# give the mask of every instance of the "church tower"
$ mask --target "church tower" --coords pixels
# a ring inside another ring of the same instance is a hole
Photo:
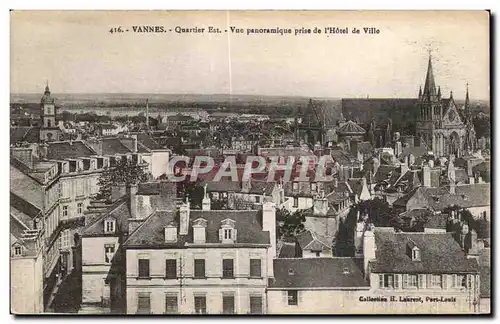
[[[419,117],[416,123],[416,136],[425,143],[420,145],[427,146],[437,157],[448,156],[453,153],[457,158],[461,156],[464,150],[465,144],[465,127],[458,113],[456,104],[450,91],[450,97],[446,99],[441,97],[441,88],[436,86],[432,62],[432,56],[429,54],[427,70],[425,81],[424,89],[419,91],[418,100]]]
[[[472,114],[470,110],[470,101],[469,96],[468,83],[467,82],[466,89],[466,95],[464,109],[464,115],[466,128],[465,145],[465,150],[470,153],[472,153],[476,148],[476,134],[472,120]]]
[[[58,140],[60,131],[56,122],[56,114],[55,99],[51,97],[51,93],[47,82],[44,93],[41,99],[40,106],[41,111],[40,115],[41,119],[40,136],[40,141],[51,141]]]

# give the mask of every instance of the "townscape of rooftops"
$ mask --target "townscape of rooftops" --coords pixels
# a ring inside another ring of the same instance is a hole
[[[109,98],[103,103],[66,100],[61,103],[48,84],[35,102],[18,98],[11,103],[10,193],[11,303],[13,313],[148,314],[473,314],[490,313],[490,120],[487,105],[475,102],[466,84],[454,93],[442,93],[433,73],[433,63],[430,55],[424,80],[416,80],[415,98],[378,98],[332,100],[308,98],[192,98],[191,102],[176,99],[167,103],[146,97],[131,101]],[[276,173],[274,182],[267,182],[267,168],[247,179],[213,181],[216,171],[201,175],[197,182],[188,182],[196,156],[211,156],[218,166],[229,157],[236,157],[239,176],[247,156],[278,157],[282,171]],[[283,181],[283,172],[299,173],[304,166],[297,162],[288,165],[288,157],[331,156],[326,172],[332,179],[315,182],[316,163],[306,166],[309,180]],[[171,172],[187,175],[186,181],[174,183],[168,180],[168,162],[177,155],[189,156],[191,162],[178,164]],[[465,101],[454,100],[454,95],[462,91]]]

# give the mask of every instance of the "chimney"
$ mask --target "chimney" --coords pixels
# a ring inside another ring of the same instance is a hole
[[[456,193],[456,185],[454,181],[451,181],[449,185],[449,190],[450,194],[455,195]]]
[[[338,172],[339,178],[339,180],[343,181],[347,180],[345,179],[344,166],[342,165],[341,164]]]
[[[190,205],[189,201],[187,201],[182,203],[179,209],[180,221],[180,227],[179,234],[182,235],[187,235],[188,233],[189,227],[190,209]]]
[[[334,188],[337,188],[338,186],[338,179],[339,178],[335,177],[333,179],[333,184]]]
[[[424,165],[422,169],[422,173],[423,185],[425,187],[431,187],[431,181],[430,168],[428,165]]]
[[[401,176],[402,176],[408,172],[409,168],[409,167],[406,161],[405,162],[400,164],[400,168]]]
[[[358,221],[356,225],[356,231],[354,245],[355,243],[355,257],[363,257],[363,235],[365,227],[365,223],[364,220],[360,221],[358,216]]]
[[[151,205],[150,196],[148,195],[136,195],[135,197],[136,203],[137,213],[136,217],[139,219],[143,219],[147,217],[152,214],[153,210],[153,209]]]
[[[251,175],[250,173],[247,180],[242,180],[242,191],[243,193],[247,193],[250,192],[252,186],[251,183]]]
[[[373,171],[374,175],[376,174],[381,164],[380,161],[380,156],[379,154],[378,159],[376,156],[373,160]]]
[[[369,273],[369,262],[375,260],[376,256],[375,252],[376,250],[375,240],[374,231],[373,233],[374,228],[373,224],[369,224],[367,230],[364,232],[363,237],[363,250],[364,266],[364,270],[365,278],[369,278],[370,274]]]
[[[468,255],[477,255],[479,251],[478,250],[478,241],[477,234],[475,230],[471,229],[466,238],[465,249]]]
[[[276,210],[275,206],[273,202],[266,202],[263,204],[262,215],[262,230],[269,232],[271,247],[267,254],[268,256],[267,265],[268,263],[268,273],[267,273],[269,277],[274,277],[273,265],[273,261],[276,257],[277,251],[276,246],[277,248],[276,235]]]
[[[131,184],[126,187],[129,200],[129,204],[130,214],[132,219],[138,219],[138,213],[137,202],[136,197],[138,188],[137,184]]]
[[[113,186],[111,189],[111,194],[110,198],[111,202],[114,202],[119,199],[126,194],[126,192],[125,185],[121,184],[120,184]],[[69,169],[68,170],[69,172]]]
[[[33,168],[34,164],[33,149],[28,147],[22,147],[20,148],[11,148],[11,155],[30,167],[31,168]]]
[[[328,212],[329,207],[328,203],[328,199],[324,196],[324,191],[322,191],[319,195],[314,198],[313,205],[313,215],[316,216],[316,215],[321,216],[326,216]]]
[[[203,187],[204,191],[202,202],[202,210],[209,211],[211,208],[211,200],[209,196],[208,197],[207,188],[207,184],[205,183]]]

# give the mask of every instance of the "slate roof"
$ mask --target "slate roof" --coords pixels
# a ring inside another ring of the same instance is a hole
[[[480,298],[491,298],[491,252],[489,248],[484,248],[486,249],[481,250],[479,254],[478,260],[480,271]]]
[[[357,124],[354,121],[350,120],[345,123],[338,129],[337,128],[337,133],[341,135],[357,134],[362,135],[366,133],[366,130],[362,127]]]
[[[413,198],[414,198],[412,205],[424,208],[428,206],[437,211],[442,210],[447,207],[454,205],[464,208],[483,206],[490,206],[490,183],[483,183],[481,184],[472,184],[456,186],[454,195],[450,194],[449,188],[421,187],[412,190],[407,194],[399,198],[392,204],[396,206],[407,207],[407,203]]]
[[[43,190],[42,185],[34,179],[25,174],[17,168],[10,164],[10,190],[13,194],[30,203],[37,208],[41,210],[43,209]]]
[[[326,251],[331,250],[332,243],[333,239],[330,239],[324,236],[314,232],[310,230],[304,232],[297,235],[296,237],[300,247],[302,250],[321,251]]]
[[[70,141],[66,141],[62,142],[49,142],[47,155],[48,159],[59,160],[78,158],[87,157],[91,157],[92,155],[96,155],[96,152],[93,150],[82,141],[72,141],[70,144]]]
[[[142,144],[151,150],[157,149],[161,149],[163,147],[160,145],[153,139],[147,134],[143,133],[139,133],[138,132],[137,137],[138,142]]]
[[[40,128],[38,127],[20,126],[15,126],[10,128],[10,139],[11,143],[25,142],[34,143],[38,143],[40,140]]]
[[[127,202],[130,196],[126,195],[109,205],[107,211],[101,215],[92,222],[85,227],[82,232],[82,237],[103,236],[116,236],[120,234],[128,232],[128,220],[131,216],[130,210]],[[109,217],[113,217],[116,221],[116,232],[111,234],[104,233],[104,220]]]
[[[363,268],[363,258],[337,258],[333,257],[321,258],[280,258],[273,260],[274,264],[274,281],[270,284],[269,288],[303,288],[305,289],[310,288],[323,287],[335,289],[364,287],[369,288],[369,283],[364,279]]]
[[[283,243],[280,249],[279,250],[278,258],[294,258],[296,255],[296,250],[295,243],[293,243],[283,242]]]
[[[229,178],[221,178],[221,181],[209,181],[202,183],[203,186],[206,182],[207,188],[207,192],[230,192],[228,191],[236,192],[240,192],[241,190],[241,186],[239,181],[233,181]]]
[[[404,147],[400,156],[399,155],[399,159],[403,160],[408,156],[411,154],[416,158],[421,157],[428,153],[428,148],[424,146],[414,146],[412,147]]]
[[[221,226],[221,221],[228,218],[235,221],[235,228],[237,231],[237,239],[234,245],[243,244],[270,244],[269,232],[262,230],[262,226],[259,217],[260,212],[256,210],[249,211],[217,210],[208,211],[196,210],[190,210],[190,224],[188,234],[184,236],[178,235],[178,239],[176,243],[166,243],[164,235],[164,227],[172,223],[179,225],[179,217],[177,212],[171,211],[158,211],[146,219],[144,223],[133,233],[129,237],[124,246],[129,248],[180,247],[193,242],[193,232],[192,225],[193,221],[199,218],[207,219],[206,238],[206,243],[220,243],[219,238],[219,230]]]
[[[489,160],[487,160],[478,164],[472,168],[473,173],[478,172],[479,172],[482,178],[485,182],[490,182],[491,180],[491,165]]]
[[[460,246],[453,237],[451,233],[396,233],[392,231],[384,231],[375,229],[376,259],[370,263],[372,273],[477,273],[479,269],[476,259],[468,259]],[[413,261],[407,253],[407,246],[410,240],[421,250],[421,261]]]
[[[10,191],[10,205],[11,209],[14,208],[18,210],[25,215],[29,216],[32,219],[36,217],[41,213],[41,209],[35,206],[29,202],[20,197],[14,193]]]
[[[102,141],[102,155],[107,155],[124,154],[131,153],[131,150],[126,147],[120,140],[119,138],[104,138],[100,141]]]

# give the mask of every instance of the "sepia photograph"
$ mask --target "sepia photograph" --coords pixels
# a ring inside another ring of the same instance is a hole
[[[17,315],[56,314],[97,315],[322,315],[491,315],[491,165],[490,12],[486,10],[444,11],[193,10],[189,11],[145,10],[14,10],[10,11],[10,274],[10,314]]]

